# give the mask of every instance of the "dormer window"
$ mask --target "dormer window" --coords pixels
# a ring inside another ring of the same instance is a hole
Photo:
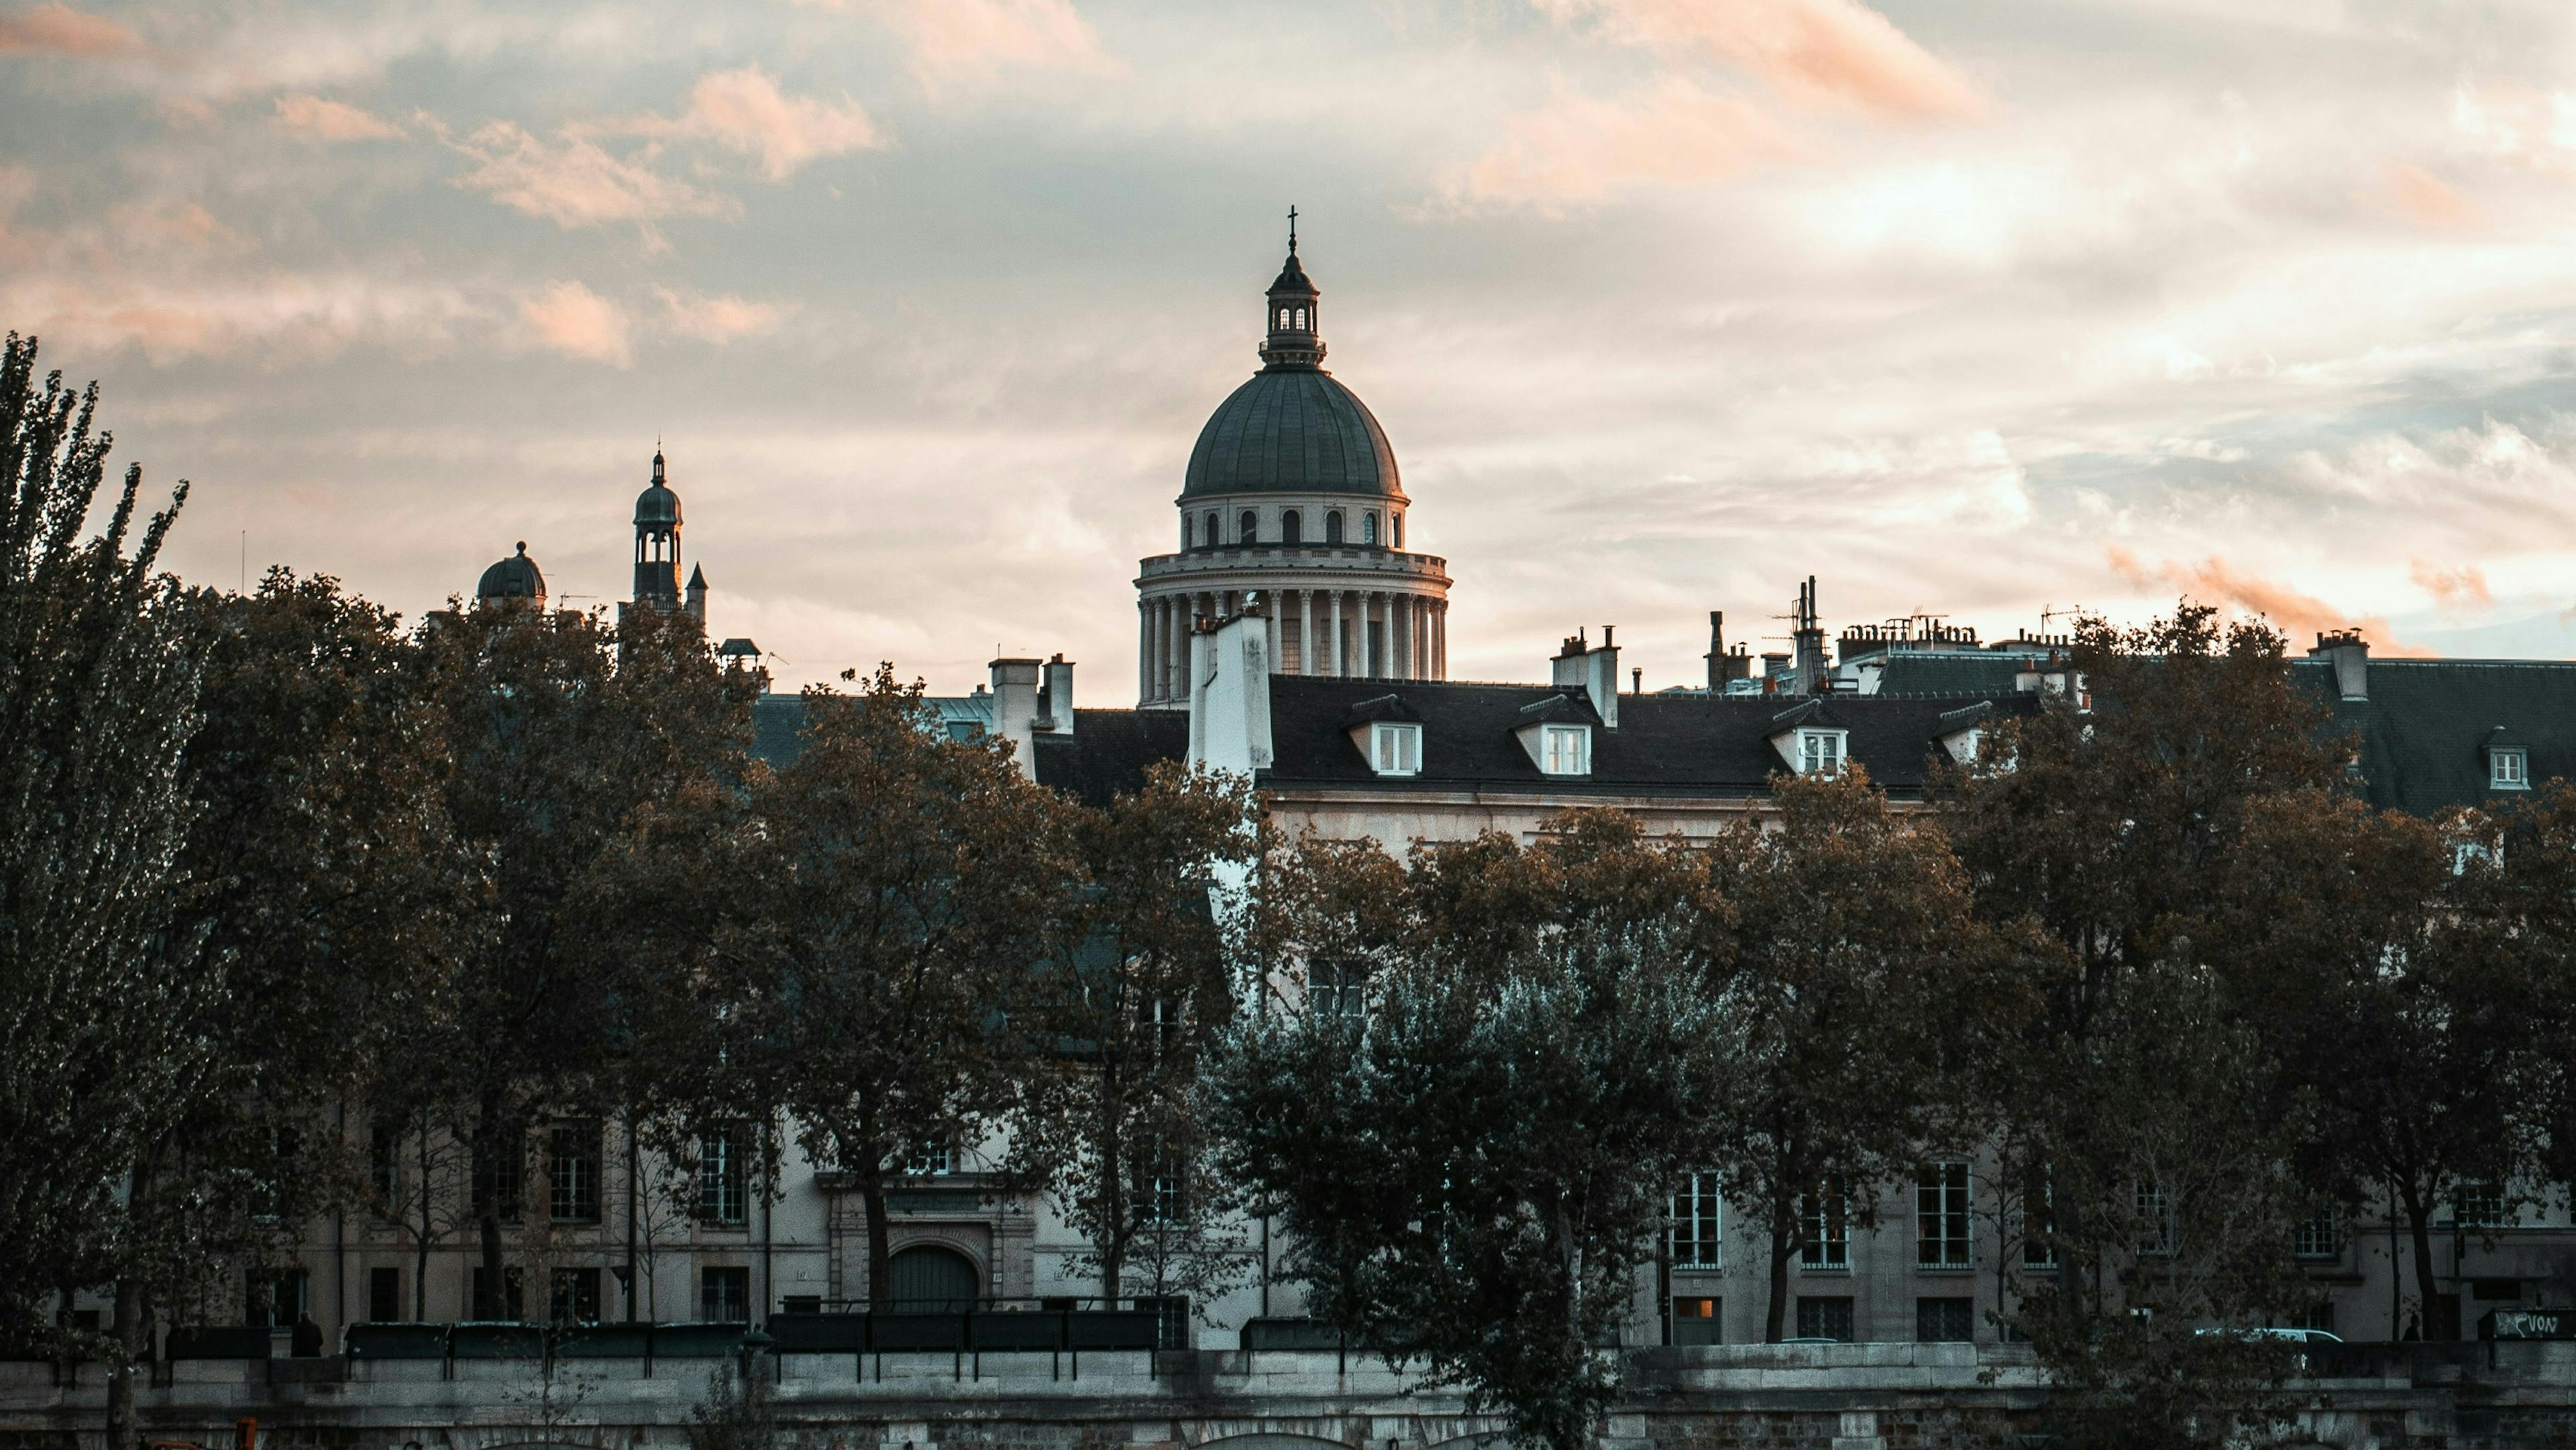
[[[1576,776],[1589,774],[1589,729],[1585,726],[1548,724],[1542,728],[1540,769],[1547,775]]]
[[[1798,774],[1831,780],[1838,777],[1842,770],[1845,752],[1846,732],[1836,729],[1807,728],[1797,731]]]
[[[1419,773],[1422,755],[1421,725],[1409,722],[1376,722],[1370,726],[1369,755],[1373,769],[1379,776],[1411,776]]]
[[[2502,790],[2528,790],[2530,783],[2527,753],[2524,749],[2512,747],[2500,747],[2489,750],[2490,788]]]

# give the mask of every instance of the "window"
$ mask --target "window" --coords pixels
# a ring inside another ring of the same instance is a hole
[[[1589,772],[1588,752],[1589,732],[1586,726],[1548,725],[1543,727],[1541,769],[1548,775],[1583,775]]]
[[[2022,1262],[2026,1268],[2054,1268],[2056,1263],[2053,1244],[2053,1188],[2044,1175],[2034,1174],[2025,1187],[2021,1214]]]
[[[1157,1165],[1155,1174],[1144,1186],[1135,1205],[1135,1215],[1138,1222],[1145,1224],[1176,1224],[1185,1218],[1188,1205],[1184,1172],[1185,1165],[1176,1154],[1165,1154]]]
[[[1219,515],[1210,512],[1203,518],[1202,535],[1202,546],[1208,548],[1216,548],[1219,543]]]
[[[1302,526],[1300,513],[1296,510],[1286,510],[1281,517],[1281,540],[1283,544],[1291,546],[1302,545]]]
[[[516,1224],[521,1220],[526,1143],[519,1135],[511,1134],[494,1147],[489,1164],[478,1165],[475,1171],[477,1208],[487,1199],[494,1205],[497,1218],[505,1224]]]
[[[1258,513],[1254,510],[1245,510],[1240,514],[1239,527],[1239,542],[1247,545],[1258,543]]]
[[[1159,1348],[1175,1350],[1189,1348],[1190,1301],[1184,1296],[1137,1296],[1132,1300],[1134,1309],[1154,1312],[1157,1316]]]
[[[600,1217],[600,1179],[602,1159],[600,1128],[595,1122],[557,1124],[552,1128],[548,1174],[550,1193],[550,1217],[557,1223],[596,1223]]]
[[[1722,1300],[1714,1297],[1676,1297],[1671,1302],[1671,1343],[1675,1345],[1722,1345]]]
[[[1415,723],[1379,722],[1371,727],[1372,763],[1377,774],[1384,776],[1410,776],[1419,772],[1421,727]]]
[[[1364,967],[1350,962],[1317,963],[1309,970],[1309,1010],[1320,1016],[1360,1019],[1365,1017],[1367,975]]]
[[[698,1216],[703,1223],[730,1226],[747,1223],[748,1178],[745,1129],[730,1124],[702,1135],[700,1145]]]
[[[2306,1260],[2334,1260],[2340,1258],[2341,1244],[2336,1211],[2331,1203],[2318,1205],[2313,1216],[2294,1225],[2292,1233],[2294,1258]]]
[[[1924,1297],[1917,1300],[1916,1340],[1923,1343],[1952,1343],[1973,1341],[1975,1320],[1973,1299],[1965,1297]]]
[[[1307,326],[1308,313],[1305,307],[1299,307],[1294,310],[1294,326],[1300,330]]]
[[[370,1321],[381,1323],[404,1321],[406,1317],[403,1311],[401,1291],[401,1270],[394,1267],[376,1267],[369,1270],[368,1283],[368,1316]]]
[[[953,1142],[945,1138],[927,1139],[917,1145],[904,1164],[904,1173],[917,1176],[937,1176],[956,1173],[956,1152]]]
[[[1715,1174],[1687,1174],[1678,1190],[1672,1196],[1670,1208],[1670,1260],[1673,1268],[1696,1270],[1722,1269],[1722,1199]]]
[[[502,1277],[502,1292],[497,1301],[491,1292],[485,1268],[479,1264],[474,1267],[471,1282],[471,1316],[476,1319],[517,1321],[524,1319],[523,1274],[518,1266],[505,1266]]]
[[[2521,748],[2493,748],[2489,753],[2491,772],[2491,787],[2497,789],[2526,789],[2529,785],[2527,753]]]
[[[1344,542],[1344,530],[1343,515],[1338,509],[1327,513],[1325,521],[1326,528],[1324,542],[1329,546],[1338,546]]]
[[[1848,1342],[1852,1340],[1854,1327],[1853,1300],[1847,1296],[1800,1296],[1797,1301],[1797,1336],[1803,1338]]]
[[[307,1312],[309,1277],[305,1270],[299,1268],[280,1271],[253,1270],[245,1277],[244,1324],[257,1326],[290,1327]]]
[[[1839,775],[1844,753],[1845,732],[1837,730],[1810,729],[1799,731],[1799,773],[1831,780]]]
[[[403,1143],[399,1125],[380,1119],[370,1125],[368,1184],[373,1201],[371,1205],[381,1215],[390,1213],[401,1200],[401,1159]]]
[[[2489,1228],[2512,1226],[2513,1215],[2500,1186],[2492,1183],[2463,1185],[2455,1194],[2455,1221],[2460,1228]]]
[[[1973,1261],[1973,1233],[1970,1209],[1970,1166],[1964,1162],[1938,1162],[1922,1166],[1918,1171],[1918,1266],[1923,1268],[1954,1269],[1970,1267]]]
[[[699,1314],[703,1321],[719,1323],[747,1323],[750,1319],[748,1267],[711,1267],[701,1269]]]
[[[600,1271],[594,1267],[557,1268],[550,1274],[550,1301],[549,1318],[555,1323],[596,1323],[600,1317]]]
[[[1378,520],[1374,511],[1368,511],[1362,515],[1362,543],[1374,546],[1378,541]]]
[[[2157,1181],[2141,1181],[2136,1186],[2133,1199],[2139,1231],[2138,1252],[2147,1255],[2170,1255],[2178,1248],[2169,1195]]]
[[[1391,541],[1393,547],[1400,550],[1404,547],[1403,515],[1399,513],[1390,513]]]
[[[1848,1269],[1849,1224],[1847,1196],[1841,1183],[1834,1179],[1800,1198],[1800,1214],[1802,1223],[1801,1264],[1808,1269]]]

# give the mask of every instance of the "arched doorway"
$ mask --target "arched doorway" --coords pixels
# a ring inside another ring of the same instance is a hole
[[[953,1249],[932,1245],[916,1245],[893,1254],[889,1274],[891,1293],[898,1309],[911,1312],[964,1313],[975,1309],[979,1287],[977,1271],[971,1261]]]

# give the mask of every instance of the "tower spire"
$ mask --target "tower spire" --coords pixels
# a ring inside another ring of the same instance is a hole
[[[1297,252],[1297,245],[1296,224],[1299,214],[1293,202],[1287,214],[1289,226],[1288,240],[1289,254],[1293,257]]]
[[[1318,304],[1320,294],[1306,274],[1299,259],[1296,228],[1299,212],[1293,205],[1289,210],[1289,252],[1277,277],[1266,292],[1265,340],[1258,351],[1268,371],[1309,370],[1318,368],[1327,351],[1320,335]]]

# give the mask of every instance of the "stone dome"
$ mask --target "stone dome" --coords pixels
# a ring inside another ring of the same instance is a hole
[[[527,556],[525,541],[520,541],[515,556],[506,557],[490,566],[483,572],[476,591],[478,600],[488,602],[518,599],[542,600],[547,592],[541,572],[535,562]]]
[[[1200,434],[1187,464],[1184,498],[1255,492],[1302,492],[1403,498],[1396,460],[1382,427],[1358,396],[1327,373],[1314,368],[1271,368],[1253,375],[1216,408]]]

